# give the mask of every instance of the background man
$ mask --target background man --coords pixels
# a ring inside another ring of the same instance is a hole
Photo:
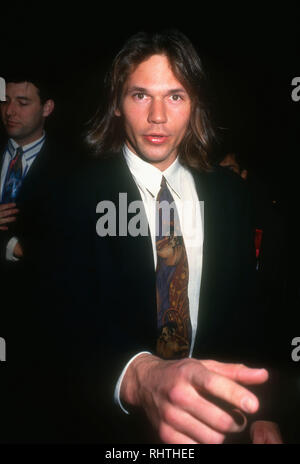
[[[36,338],[31,335],[39,330],[38,317],[34,311],[35,301],[39,301],[38,280],[34,278],[30,264],[33,259],[28,250],[35,250],[31,243],[43,237],[46,226],[40,220],[47,198],[47,188],[49,179],[57,178],[63,170],[67,152],[60,142],[45,132],[45,123],[54,110],[53,94],[47,82],[43,79],[25,74],[6,78],[6,100],[1,102],[1,119],[6,138],[1,140],[0,155],[0,247],[1,307],[0,315],[1,335],[5,338],[9,351],[8,361],[2,371],[1,385],[3,397],[7,399],[3,408],[3,415],[8,437],[13,435],[12,430],[16,430],[16,437],[26,436],[26,425],[18,434],[15,424],[18,420],[14,414],[22,414],[22,409],[32,385],[26,384],[22,381],[33,372],[29,365],[33,366],[33,353],[37,351]],[[12,404],[7,400],[12,397]],[[15,391],[18,384],[19,392]],[[34,384],[34,377],[30,379]]]
[[[278,408],[281,412],[280,424],[285,431],[286,442],[297,442],[298,418],[294,411],[299,409],[299,400],[298,375],[289,353],[291,336],[294,332],[293,327],[297,327],[299,305],[295,303],[297,299],[291,283],[295,276],[293,261],[297,261],[297,247],[293,241],[292,228],[289,224],[287,212],[283,202],[278,200],[274,193],[262,180],[258,165],[251,164],[241,149],[236,151],[231,148],[219,161],[220,165],[231,170],[244,179],[252,197],[254,213],[253,221],[255,232],[257,288],[257,304],[261,308],[260,312],[269,323],[268,333],[272,337],[265,344],[262,351],[266,363],[270,365],[270,360],[277,360],[273,363],[280,373],[277,383],[277,389],[280,394],[281,398],[290,397],[290,402],[278,401]],[[276,339],[276,343],[271,341]]]
[[[16,257],[20,257],[22,252],[19,242],[13,235],[11,224],[16,221],[19,211],[16,202],[22,203],[32,195],[32,191],[36,191],[36,185],[32,183],[36,177],[40,177],[39,170],[44,169],[46,154],[44,126],[46,119],[52,112],[54,108],[54,101],[47,94],[43,94],[38,82],[22,76],[17,78],[7,80],[6,91],[6,101],[1,103],[1,119],[9,139],[5,147],[1,151],[1,183],[0,230],[7,233],[1,233],[1,260],[12,260]]]
[[[287,219],[280,202],[273,197],[265,184],[261,180],[255,167],[250,168],[250,164],[239,152],[231,151],[224,156],[218,163],[222,166],[231,170],[245,180],[252,197],[254,214],[253,223],[255,231],[256,265],[259,294],[258,299],[261,305],[262,311],[269,318],[270,332],[278,340],[275,347],[270,343],[265,345],[265,356],[274,357],[287,361],[289,330],[284,337],[284,328],[282,318],[282,307],[289,307],[291,318],[293,311],[288,302],[287,286],[288,268],[288,258]]]

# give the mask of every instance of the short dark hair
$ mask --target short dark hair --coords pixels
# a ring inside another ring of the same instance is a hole
[[[181,161],[185,164],[205,171],[210,169],[210,164],[208,158],[215,139],[215,134],[210,113],[207,95],[207,83],[201,60],[189,39],[177,29],[160,33],[151,33],[141,32],[131,37],[125,44],[114,60],[110,71],[106,77],[107,102],[104,106],[104,114],[99,109],[92,122],[92,126],[87,134],[86,140],[96,157],[109,151],[119,151],[125,142],[125,133],[122,118],[116,116],[115,112],[120,106],[123,94],[124,85],[128,77],[140,63],[155,54],[164,55],[168,58],[174,74],[179,81],[184,85],[192,100],[192,111],[189,125],[186,133],[180,145],[179,150]]]
[[[40,76],[27,74],[13,74],[5,77],[6,85],[10,83],[19,83],[28,82],[33,84],[38,89],[38,93],[42,104],[43,104],[48,100],[53,98],[53,91],[49,82],[44,78]]]

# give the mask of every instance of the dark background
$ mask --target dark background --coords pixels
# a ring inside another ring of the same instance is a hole
[[[82,139],[89,121],[103,101],[104,78],[113,58],[128,37],[141,30],[151,31],[173,28],[179,29],[191,39],[199,53],[207,73],[211,91],[211,101],[215,120],[224,140],[221,151],[238,151],[246,161],[255,180],[253,184],[257,197],[266,196],[279,214],[284,236],[277,229],[273,243],[280,243],[286,259],[285,270],[275,255],[279,255],[273,245],[269,254],[269,268],[273,268],[273,262],[285,274],[291,289],[286,292],[291,299],[285,303],[292,315],[285,314],[282,318],[289,318],[292,329],[287,338],[287,342],[300,334],[300,320],[299,263],[300,259],[298,215],[299,207],[299,151],[300,102],[291,101],[292,79],[300,75],[299,43],[299,10],[288,6],[266,7],[243,3],[240,7],[210,3],[146,3],[135,5],[128,3],[107,6],[86,3],[70,7],[67,11],[47,3],[17,5],[1,7],[0,26],[0,76],[22,71],[45,75],[54,86],[56,107],[47,124],[47,132],[58,134],[71,147],[68,156],[72,157],[74,148],[81,150]],[[5,136],[0,125],[0,138]]]
[[[260,6],[243,4],[237,8],[210,3],[209,8],[201,2],[165,4],[140,2],[137,6],[130,2],[104,8],[102,4],[90,5],[85,2],[64,11],[51,4],[43,3],[34,6],[30,5],[1,7],[0,26],[0,76],[23,70],[46,74],[56,88],[56,109],[47,124],[47,130],[59,134],[67,141],[79,146],[88,121],[102,102],[103,83],[105,74],[114,56],[129,36],[141,30],[151,31],[169,28],[177,28],[187,35],[195,45],[207,71],[212,91],[212,103],[217,124],[223,134],[228,134],[223,151],[234,150],[240,152],[257,178],[266,188],[269,198],[275,201],[284,218],[286,231],[289,284],[293,295],[282,309],[283,319],[290,318],[286,340],[287,353],[292,338],[300,335],[299,318],[299,257],[298,222],[299,201],[298,180],[300,144],[299,140],[300,104],[292,101],[292,79],[300,74],[299,9],[286,6],[264,8]],[[0,138],[4,136],[0,127]]]
[[[190,38],[198,50],[207,71],[212,90],[214,113],[219,127],[227,128],[221,132],[229,134],[229,147],[240,151],[257,173],[270,187],[273,196],[276,200],[290,198],[291,178],[297,173],[299,144],[298,140],[300,104],[291,100],[291,80],[300,74],[300,67],[298,47],[299,35],[297,21],[298,11],[287,7],[264,9],[244,4],[240,8],[210,4],[209,8],[202,3],[148,4],[103,7],[102,5],[92,6],[85,2],[67,11],[45,4],[2,7],[0,23],[1,45],[0,76],[4,76],[15,69],[30,69],[45,73],[57,86],[56,110],[48,127],[72,138],[79,138],[86,124],[101,103],[104,75],[112,59],[128,36],[140,30],[157,30],[173,27],[178,28]]]

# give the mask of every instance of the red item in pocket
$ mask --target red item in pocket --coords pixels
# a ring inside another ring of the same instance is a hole
[[[255,232],[255,242],[256,258],[258,259],[260,253],[262,240],[263,230],[261,229],[256,229]]]

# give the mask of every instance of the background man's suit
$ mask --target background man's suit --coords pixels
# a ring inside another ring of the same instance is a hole
[[[35,293],[32,306],[35,314],[34,346],[39,348],[31,352],[34,377],[27,386],[44,393],[32,393],[28,405],[32,401],[30,425],[26,419],[28,440],[32,436],[41,441],[141,442],[146,440],[141,427],[140,417],[136,413],[126,416],[113,402],[114,387],[123,368],[131,356],[141,351],[155,352],[156,330],[155,272],[150,237],[99,237],[96,232],[96,223],[99,218],[95,208],[100,201],[109,200],[118,205],[120,193],[128,193],[127,201],[141,200],[140,194],[122,155],[116,154],[104,161],[95,161],[67,185],[65,180],[62,189],[50,189],[52,196],[43,211],[47,234],[40,240],[28,242],[27,256],[33,257],[32,270],[40,284],[40,290]],[[261,358],[261,335],[265,335],[263,321],[256,316],[253,295],[255,260],[249,197],[242,181],[218,167],[213,172],[205,174],[193,173],[199,198],[204,201],[204,250],[198,328],[194,352],[195,357],[230,361],[255,362]]]
[[[16,222],[9,224],[8,231],[0,231],[0,259],[1,281],[1,292],[3,305],[0,312],[1,316],[1,335],[6,338],[9,347],[9,351],[14,348],[15,343],[10,343],[10,336],[17,333],[22,325],[20,318],[25,312],[18,310],[25,304],[27,291],[27,286],[31,287],[33,285],[27,280],[26,262],[26,258],[16,262],[6,261],[6,252],[7,244],[11,237],[16,236],[21,244],[26,236],[34,240],[36,235],[36,231],[38,216],[37,211],[39,202],[42,201],[45,179],[50,173],[51,164],[53,160],[53,146],[51,150],[49,141],[46,140],[39,153],[30,168],[22,183],[21,187],[18,193],[17,206],[20,211],[17,215]],[[3,144],[1,152],[1,168],[5,152],[5,145]]]
[[[16,223],[11,223],[8,231],[1,231],[1,265],[7,264],[5,259],[6,247],[7,242],[14,234],[21,233],[22,235],[22,224],[20,224],[23,217],[29,218],[34,220],[34,213],[36,206],[44,189],[46,179],[50,176],[53,175],[58,166],[60,149],[58,145],[50,141],[48,137],[47,137],[41,149],[25,177],[18,193],[17,205],[21,212]],[[0,169],[1,169],[5,152],[5,146],[3,143],[0,148]]]
[[[34,304],[35,296],[39,295],[39,277],[33,273],[31,263],[35,261],[34,257],[27,254],[36,249],[34,243],[37,239],[42,240],[47,226],[43,221],[43,216],[42,212],[49,196],[48,187],[51,178],[51,185],[55,187],[55,180],[65,169],[67,151],[63,150],[62,145],[47,136],[45,142],[25,177],[20,188],[16,202],[19,209],[16,222],[9,225],[9,230],[0,232],[0,247],[1,251],[0,272],[1,301],[0,318],[0,336],[5,338],[7,350],[6,362],[0,364],[1,392],[3,403],[3,423],[4,431],[1,438],[5,441],[6,436],[26,440],[26,418],[21,419],[25,425],[18,427],[19,417],[34,385],[35,379],[31,379],[33,367],[30,363],[31,355],[40,348],[36,342],[40,325],[37,319],[38,314],[36,308],[42,309],[40,305]],[[7,243],[12,236],[17,237],[24,251],[24,257],[16,262],[7,261],[5,256]],[[3,145],[1,163],[1,167],[6,146]]]

